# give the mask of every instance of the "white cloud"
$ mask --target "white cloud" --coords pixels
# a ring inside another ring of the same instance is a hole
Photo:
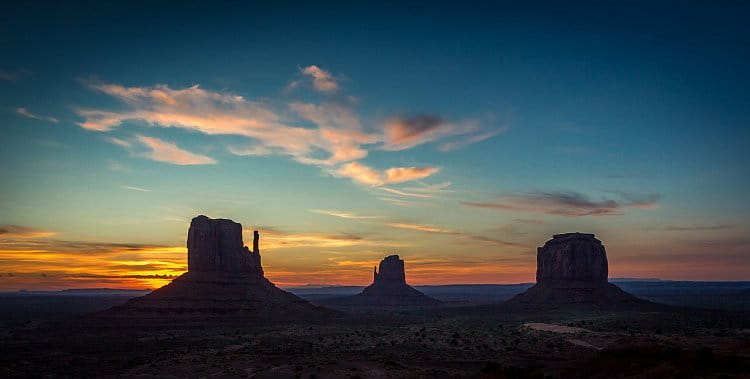
[[[366,216],[358,215],[353,213],[331,210],[325,210],[311,209],[310,212],[327,215],[347,219],[352,219],[359,220],[368,219],[372,219],[379,218],[376,216]]]

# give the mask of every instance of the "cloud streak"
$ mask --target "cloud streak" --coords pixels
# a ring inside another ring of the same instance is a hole
[[[397,195],[409,197],[422,198],[431,198],[434,196],[430,194],[426,194],[412,193],[403,191],[391,188],[385,187],[380,187],[380,189]]]
[[[3,80],[13,82],[17,81],[30,74],[29,71],[25,70],[19,70],[12,72],[7,71],[3,70],[0,70],[0,79]]]
[[[24,107],[20,107],[16,109],[15,108],[15,112],[25,117],[38,120],[46,121],[54,123],[58,123],[59,121],[57,118],[38,115],[33,113],[29,111],[25,108]]]
[[[59,232],[52,231],[42,230],[16,225],[0,225],[0,239],[17,238],[27,239],[28,238],[47,238],[56,236]]]
[[[261,103],[250,101],[241,96],[202,89],[198,85],[181,89],[174,89],[162,84],[151,87],[126,87],[114,84],[91,84],[91,88],[117,99],[128,105],[130,109],[117,112],[93,109],[78,108],[75,112],[85,120],[79,124],[82,128],[100,132],[112,130],[127,121],[137,121],[153,126],[180,128],[199,132],[208,135],[232,135],[246,137],[251,141],[246,147],[234,146],[229,151],[237,155],[264,155],[277,154],[288,155],[300,163],[329,166],[340,163],[363,158],[368,153],[361,145],[378,143],[379,136],[367,134],[362,131],[357,118],[347,107],[335,104],[316,105],[303,103],[291,103],[290,109],[304,119],[316,124],[317,129],[286,125],[280,116]]]
[[[291,232],[283,231],[271,228],[266,228],[260,227],[260,232],[263,240],[262,245],[262,250],[272,250],[286,248],[308,247],[325,248],[343,248],[357,246],[404,246],[401,244],[390,244],[386,242],[369,240],[358,235],[350,234],[340,234],[305,232]],[[245,228],[244,231],[248,236],[251,241],[253,228]]]
[[[393,167],[382,171],[374,169],[358,162],[350,162],[331,172],[336,176],[347,177],[358,183],[373,186],[381,186],[385,184],[405,182],[424,178],[432,175],[440,171],[440,167]]]
[[[370,219],[375,219],[379,216],[367,216],[357,215],[353,213],[345,212],[330,210],[323,210],[311,209],[310,212],[327,215],[347,219],[361,220]]]
[[[460,140],[444,143],[438,148],[442,151],[450,151],[488,139],[507,130],[506,128],[483,132],[476,121],[465,121],[457,123],[451,123],[436,115],[425,114],[408,117],[396,117],[391,119],[382,126],[384,134],[384,143],[379,149],[393,151],[405,150],[450,136],[463,136]]]
[[[402,229],[414,230],[431,233],[435,233],[456,234],[457,232],[451,229],[440,228],[430,225],[417,224],[407,223],[386,223],[385,225],[395,228]]]
[[[625,209],[632,208],[650,209],[658,206],[659,195],[637,196],[621,193],[619,199],[607,199],[595,200],[577,192],[541,192],[521,195],[515,195],[505,196],[494,202],[461,202],[466,206],[479,208],[547,214],[570,217],[593,216],[607,216],[622,215]]]
[[[157,138],[138,135],[136,137],[140,143],[149,149],[149,151],[139,154],[140,156],[157,161],[179,165],[194,165],[217,164],[216,160],[207,156],[197,154],[181,149],[172,143],[161,140]]]
[[[667,231],[680,232],[705,231],[713,231],[724,230],[729,229],[733,227],[733,225],[727,225],[724,224],[720,225],[710,225],[688,226],[670,226],[663,229]]]
[[[357,102],[350,97],[330,98],[319,104],[296,101],[288,102],[285,107],[271,107],[267,101],[254,101],[229,92],[204,89],[198,85],[182,88],[173,88],[165,84],[129,87],[118,84],[93,82],[86,84],[93,90],[120,101],[125,107],[113,110],[80,107],[73,110],[83,119],[77,124],[88,131],[107,132],[120,127],[126,123],[135,123],[153,127],[176,128],[197,132],[209,136],[236,136],[242,139],[227,146],[230,153],[240,156],[285,155],[302,164],[318,166],[335,176],[348,178],[361,185],[376,187],[426,178],[440,172],[440,167],[393,167],[382,169],[373,168],[362,162],[371,150],[401,151],[451,136],[462,137],[459,141],[445,142],[441,149],[446,151],[490,138],[500,132],[483,130],[476,121],[450,122],[436,115],[424,114],[407,117],[395,117],[366,129],[352,107]],[[212,158],[181,149],[175,144],[150,137],[138,136],[136,142],[113,137],[108,140],[133,152],[138,146],[150,149],[147,153],[134,154],[154,160],[177,164],[212,164],[217,162]],[[330,95],[341,90],[336,78],[329,72],[315,65],[300,68],[301,75],[311,79],[315,90]]]

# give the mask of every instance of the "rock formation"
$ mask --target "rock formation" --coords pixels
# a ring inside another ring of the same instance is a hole
[[[391,255],[384,258],[374,270],[373,275],[373,283],[364,289],[360,294],[353,296],[331,300],[330,304],[345,305],[397,306],[432,306],[439,305],[439,301],[425,295],[407,284],[405,278],[404,261],[400,259],[398,255]]]
[[[263,275],[258,247],[259,232],[254,230],[253,252],[249,250],[243,243],[241,224],[225,219],[212,219],[201,215],[193,219],[189,228],[187,241],[188,255],[188,272],[216,272],[237,273],[258,274]]]
[[[579,305],[605,305],[638,304],[649,303],[625,292],[618,287],[608,282],[608,263],[605,249],[600,240],[596,239],[594,234],[574,233],[556,234],[537,250],[537,284],[508,301],[512,304],[523,304],[540,306]]]
[[[554,235],[552,240],[547,241],[543,247],[538,248],[537,257],[537,270],[536,277],[537,283],[561,286],[568,286],[575,284],[582,286],[597,286],[607,283],[608,275],[608,264],[605,249],[600,240],[596,239],[594,234],[574,233]]]
[[[126,313],[147,314],[151,316],[173,316],[177,314],[184,315],[215,318],[230,315],[246,318],[275,320],[287,318],[303,318],[308,319],[324,315],[331,315],[331,311],[315,306],[296,296],[280,289],[264,277],[259,250],[259,233],[255,230],[252,252],[245,246],[242,237],[242,225],[226,219],[212,219],[201,215],[192,220],[188,233],[188,272],[175,279],[169,284],[142,297],[132,299],[122,306],[114,308],[109,313]]]

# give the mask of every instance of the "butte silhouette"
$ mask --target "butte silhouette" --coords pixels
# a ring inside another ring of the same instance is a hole
[[[605,249],[600,240],[596,239],[594,234],[576,233],[556,234],[537,251],[537,283],[526,291],[509,300],[507,303],[541,307],[573,305],[616,306],[651,304],[650,302],[637,298],[608,282],[608,263]]]
[[[212,219],[201,215],[192,219],[189,229],[187,242],[188,254],[188,271],[175,279],[169,284],[142,297],[132,299],[122,306],[111,309],[109,313],[132,313],[154,316],[173,315],[178,314],[200,316],[233,315],[255,319],[304,318],[308,319],[333,312],[323,308],[315,306],[296,296],[280,289],[264,277],[259,248],[259,231],[254,231],[253,250],[249,250],[243,243],[241,224],[225,219]]]
[[[404,261],[400,259],[398,255],[391,255],[384,258],[374,270],[373,275],[373,283],[367,287],[359,294],[352,296],[334,299],[330,299],[330,304],[343,305],[386,306],[435,306],[440,304],[440,301],[425,295],[407,284],[405,277]]]

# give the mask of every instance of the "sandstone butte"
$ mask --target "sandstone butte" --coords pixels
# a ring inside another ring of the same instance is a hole
[[[141,297],[132,299],[125,304],[107,311],[108,315],[121,314],[142,315],[146,317],[173,316],[179,315],[201,318],[213,318],[227,316],[236,316],[245,318],[274,320],[295,318],[306,319],[329,316],[334,312],[314,305],[277,287],[264,276],[259,247],[260,234],[255,230],[252,251],[244,245],[241,224],[225,219],[212,219],[202,215],[192,219],[188,232],[187,244],[188,252],[188,271],[167,285]]]

